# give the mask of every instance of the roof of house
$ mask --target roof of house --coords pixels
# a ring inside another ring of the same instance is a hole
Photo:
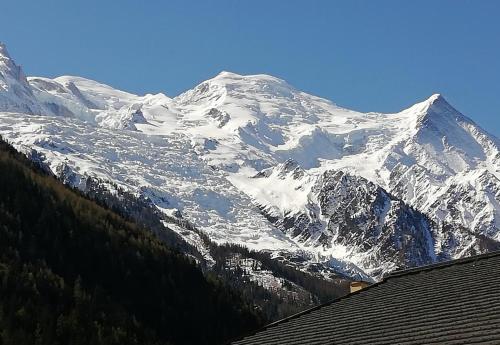
[[[346,296],[271,324],[253,334],[233,342],[234,345],[297,344],[323,345],[364,344],[500,344],[500,252],[487,254],[393,273],[380,282]]]

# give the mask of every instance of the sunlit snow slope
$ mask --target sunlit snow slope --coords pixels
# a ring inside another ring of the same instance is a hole
[[[243,76],[226,71],[172,99],[162,94],[137,96],[85,78],[65,76],[54,79],[26,77],[9,56],[4,46],[0,44],[0,134],[18,148],[43,161],[62,179],[85,190],[87,177],[97,177],[112,190],[116,186],[147,197],[163,212],[182,216],[203,230],[215,241],[240,243],[253,249],[273,251],[278,255],[326,265],[348,274],[362,271],[375,278],[391,270],[490,250],[500,247],[500,142],[456,110],[437,94],[397,114],[361,113],[342,108],[327,100],[301,92],[282,80],[268,75]]]

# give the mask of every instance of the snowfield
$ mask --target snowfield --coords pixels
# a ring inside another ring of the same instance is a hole
[[[361,113],[342,108],[330,101],[301,92],[282,80],[268,75],[243,76],[225,71],[174,98],[160,94],[134,95],[85,78],[66,76],[51,79],[25,76],[0,43],[0,135],[20,150],[43,161],[62,180],[85,190],[87,177],[96,177],[108,183],[149,198],[159,210],[169,215],[180,214],[217,241],[242,244],[252,249],[288,253],[310,263],[320,263],[347,274],[377,278],[395,269],[483,252],[500,247],[500,142],[455,109],[438,93],[397,114]]]

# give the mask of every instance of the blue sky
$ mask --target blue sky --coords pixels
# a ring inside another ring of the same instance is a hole
[[[163,92],[171,97],[224,70],[245,74],[266,73],[281,77],[297,88],[332,100],[340,105],[362,111],[396,112],[437,92],[441,93],[458,109],[500,138],[500,1],[473,0],[393,1],[260,1],[256,0],[186,1],[85,1],[17,0],[2,2],[0,14],[0,40],[6,43],[11,54],[29,75],[53,77],[66,74],[85,76],[134,93]]]

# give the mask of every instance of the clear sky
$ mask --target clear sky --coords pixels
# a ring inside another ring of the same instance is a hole
[[[104,82],[118,88],[140,94],[160,92],[173,96],[224,70],[245,74],[265,73],[283,78],[299,89],[330,99],[340,105],[362,111],[396,112],[437,92],[442,93],[451,104],[500,138],[500,1],[492,0],[346,1],[236,0],[163,1],[117,0],[86,1],[16,0],[2,2],[0,6],[0,41],[6,43],[11,54],[29,75],[53,77],[61,75],[78,75]]]

